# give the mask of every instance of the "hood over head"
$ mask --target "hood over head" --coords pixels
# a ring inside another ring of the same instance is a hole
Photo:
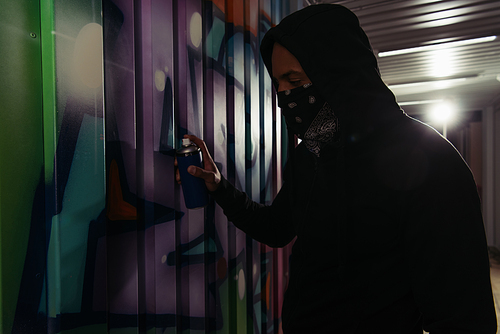
[[[306,7],[285,17],[278,25],[270,29],[263,38],[260,50],[265,65],[272,78],[271,57],[274,43],[279,43],[296,57],[307,75],[333,109],[339,120],[343,139],[346,143],[359,141],[380,129],[392,126],[404,114],[397,104],[393,94],[381,79],[376,59],[366,35],[360,26],[355,14],[343,6],[334,4],[320,4]]]

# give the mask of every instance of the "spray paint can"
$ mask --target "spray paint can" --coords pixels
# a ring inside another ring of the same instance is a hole
[[[181,179],[181,183],[185,201],[185,204],[188,209],[202,208],[208,204],[208,194],[204,179],[193,176],[187,172],[187,168],[192,165],[202,168],[202,156],[201,149],[193,143],[187,138],[182,139],[182,147],[177,150],[176,154],[179,171]]]

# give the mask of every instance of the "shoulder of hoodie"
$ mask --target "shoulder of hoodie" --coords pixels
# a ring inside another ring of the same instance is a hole
[[[453,144],[435,129],[429,125],[409,116],[405,116],[405,119],[399,129],[395,130],[394,136],[391,140],[396,142],[405,147],[406,155],[413,155],[413,160],[416,164],[415,168],[422,167],[422,163],[417,160],[422,159],[426,165],[442,177],[445,174],[450,175],[455,174],[470,173],[470,169],[460,153]],[[421,157],[416,159],[416,156]]]

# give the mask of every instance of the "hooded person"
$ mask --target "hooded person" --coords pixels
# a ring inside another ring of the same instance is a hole
[[[456,149],[433,129],[405,114],[398,105],[393,94],[382,81],[370,44],[355,15],[343,6],[330,4],[309,6],[288,16],[266,33],[261,44],[261,55],[275,85],[279,105],[285,118],[289,133],[290,150],[282,187],[271,205],[262,205],[251,200],[220,175],[201,140],[193,136],[187,136],[201,146],[205,161],[205,169],[193,168],[192,173],[205,179],[211,193],[230,221],[253,238],[272,247],[283,247],[295,239],[292,251],[289,282],[282,309],[282,326],[284,334],[303,333],[367,333],[422,334],[422,329],[433,334],[496,333],[496,318],[490,282],[487,248],[478,194],[472,174]],[[297,62],[306,79],[296,81],[278,57],[287,57]],[[302,141],[295,147],[294,135]]]

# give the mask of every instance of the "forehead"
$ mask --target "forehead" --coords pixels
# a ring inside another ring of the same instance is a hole
[[[274,78],[278,78],[283,75],[291,72],[304,73],[302,67],[296,57],[280,44],[274,43],[271,60],[271,63],[273,75]]]

